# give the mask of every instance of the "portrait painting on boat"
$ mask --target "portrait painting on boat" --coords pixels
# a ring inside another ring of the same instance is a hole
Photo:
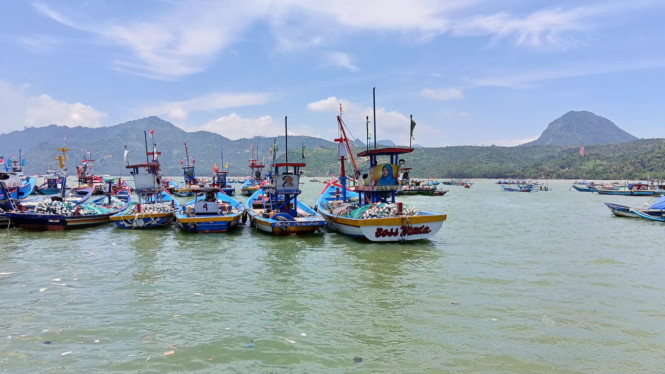
[[[374,185],[383,187],[390,186],[394,186],[398,185],[399,166],[392,164],[378,164],[374,169],[373,175]]]

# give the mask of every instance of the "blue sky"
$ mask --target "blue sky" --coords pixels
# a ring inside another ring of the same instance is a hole
[[[283,117],[289,115],[289,132],[332,139],[336,134],[335,116],[343,103],[345,121],[355,136],[365,139],[365,115],[371,115],[372,87],[377,87],[377,138],[408,143],[409,114],[416,120],[415,143],[427,146],[471,144],[515,145],[536,138],[550,122],[570,110],[588,110],[607,118],[634,135],[642,138],[665,137],[660,100],[665,82],[665,26],[660,15],[665,14],[665,1],[645,0],[617,1],[509,1],[469,0],[350,1],[260,0],[243,2],[156,0],[132,1],[63,1],[4,2],[0,20],[0,133],[52,124],[75,126],[108,126],[154,114],[188,131],[209,130],[233,139],[258,135],[271,136],[283,133]]]

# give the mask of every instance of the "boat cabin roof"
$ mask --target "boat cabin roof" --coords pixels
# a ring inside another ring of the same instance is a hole
[[[306,165],[306,163],[277,163],[272,165],[275,167],[305,167]]]
[[[196,193],[215,192],[219,192],[222,190],[218,187],[197,187],[191,189],[191,192]]]
[[[374,149],[370,150],[361,152],[356,155],[359,157],[365,157],[373,155],[385,155],[398,154],[409,153],[413,152],[414,148],[405,148],[392,147],[388,148]]]
[[[129,169],[145,167],[152,168],[159,167],[159,164],[157,163],[142,163],[144,164],[128,165],[125,167]]]
[[[218,174],[226,174],[229,172],[227,171],[218,171],[214,173]]]

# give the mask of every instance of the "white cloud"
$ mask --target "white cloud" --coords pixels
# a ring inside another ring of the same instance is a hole
[[[452,88],[450,89],[434,89],[426,88],[421,91],[421,96],[435,100],[442,101],[447,101],[455,99],[459,99],[464,97],[462,90]]]
[[[23,36],[18,39],[19,44],[25,49],[31,52],[35,53],[39,53],[50,52],[55,50],[57,46],[61,44],[60,40],[52,36],[46,35],[32,35],[30,36]]]
[[[178,122],[186,120],[189,112],[208,111],[213,111],[230,108],[264,104],[269,101],[270,95],[262,93],[212,93],[203,96],[187,100],[158,103],[153,105],[147,105],[140,109],[140,113],[147,116],[154,115],[165,115],[171,120]]]
[[[271,137],[284,135],[283,123],[278,123],[270,116],[264,116],[253,118],[242,117],[235,113],[231,113],[208,122],[201,126],[198,130],[214,132],[231,139],[250,138],[259,134],[266,137]],[[289,125],[289,135],[301,135],[316,136],[308,126],[300,125]]]
[[[349,137],[355,137],[366,143],[367,128],[366,127],[366,118],[373,122],[374,114],[372,108],[363,106],[352,102],[334,97],[329,98],[307,104],[307,109],[312,111],[323,112],[335,112],[339,113],[339,105],[342,104],[343,110],[343,117],[346,125],[350,132]],[[409,145],[410,117],[394,110],[388,110],[383,107],[376,107],[377,140],[390,140],[399,145]],[[436,128],[425,123],[420,123],[416,117],[417,127],[414,136],[418,139],[416,143],[426,146],[432,146],[439,145],[443,138],[444,134]],[[373,131],[374,127],[370,121],[369,128],[373,143]],[[337,133],[336,127],[331,127],[331,132]],[[430,134],[421,139],[419,134]]]
[[[477,79],[471,82],[477,85],[516,88],[522,88],[529,87],[530,83],[548,80],[603,74],[625,71],[637,70],[658,69],[665,68],[665,59],[647,59],[643,60],[624,61],[599,63],[598,62],[578,64],[557,69],[536,70],[532,71],[525,71],[518,73],[501,75]]]
[[[650,6],[658,6],[658,1],[601,2],[572,7],[543,9],[517,16],[506,11],[483,14],[478,10],[487,8],[490,0],[453,0],[445,1],[419,0],[406,1],[396,0],[343,0],[324,2],[314,2],[307,0],[267,0],[247,2],[198,0],[182,3],[163,3],[159,13],[143,14],[135,18],[110,20],[70,17],[42,2],[33,3],[33,7],[43,15],[67,26],[93,34],[104,42],[119,46],[126,52],[122,57],[113,59],[111,67],[116,70],[156,79],[170,80],[205,71],[222,52],[239,40],[246,31],[257,24],[266,24],[275,41],[277,51],[288,51],[327,45],[338,42],[357,32],[391,33],[422,42],[443,34],[461,37],[476,36],[488,36],[494,40],[511,39],[515,46],[536,49],[566,49],[580,44],[580,39],[593,29],[615,23],[609,16],[620,17],[633,10]],[[344,54],[329,55],[337,65],[354,71],[358,68]],[[27,45],[36,43],[28,40]]]
[[[523,144],[537,140],[539,138],[539,135],[518,139],[506,139],[490,140],[481,143],[487,145],[505,146],[508,147],[515,146]]]
[[[345,68],[353,72],[360,70],[357,66],[353,65],[350,58],[346,53],[340,52],[328,52],[324,54],[324,60],[325,66],[330,67]]]
[[[46,94],[32,96],[27,93],[28,85],[18,87],[6,82],[0,81],[0,134],[21,129],[25,126],[34,127],[41,127],[53,124],[69,126],[77,126],[96,127],[101,125],[101,122],[107,115],[90,106],[79,103],[69,103],[57,100]]]

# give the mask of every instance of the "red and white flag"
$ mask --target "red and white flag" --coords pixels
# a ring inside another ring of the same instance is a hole
[[[151,137],[155,136],[154,135],[154,131],[155,132],[154,128],[149,131],[151,132],[149,132]]]
[[[85,165],[87,161],[85,158],[83,161],[82,159],[82,164],[84,164]]]
[[[195,162],[195,160],[193,157],[192,159],[192,164],[196,163]]]
[[[580,150],[579,152],[581,156],[585,156],[585,150],[583,145],[582,147],[581,145]]]

